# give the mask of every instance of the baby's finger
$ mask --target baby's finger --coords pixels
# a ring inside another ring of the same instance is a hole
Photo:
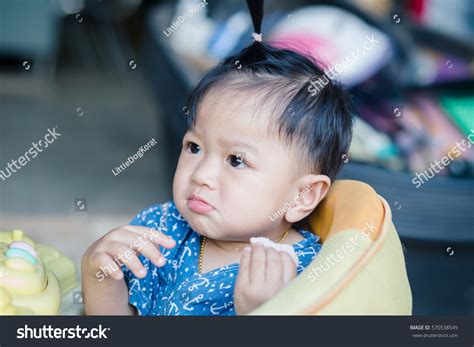
[[[163,267],[166,263],[166,259],[155,245],[149,242],[146,243],[141,245],[140,244],[138,248],[133,247],[133,249],[142,254],[146,257],[154,264],[158,267]]]
[[[266,252],[263,245],[257,244],[252,246],[251,256],[250,269],[250,282],[252,286],[257,285],[264,285],[265,279]]]
[[[158,244],[168,249],[175,247],[176,243],[176,241],[171,237],[156,229],[150,228],[149,230],[151,238],[151,242],[155,243],[153,244]]]
[[[159,237],[156,230],[152,231],[158,236],[154,237],[153,238],[153,234],[149,234],[145,233],[143,227],[125,226],[118,229],[114,229],[110,234],[109,238],[111,241],[115,241],[123,243],[136,250],[140,252],[144,249],[151,254],[155,253],[154,258],[158,259],[158,254],[154,252],[150,246],[151,246],[159,251],[157,246],[161,246],[161,242],[155,242],[159,239],[168,239],[170,238],[161,233]],[[146,228],[150,231],[152,229]],[[140,229],[134,229],[136,228],[142,228]],[[174,243],[174,239],[172,242]]]
[[[112,242],[119,242],[138,252],[142,253],[145,257],[149,258],[152,263],[159,267],[160,267],[166,264],[166,260],[161,253],[159,249],[160,243],[151,243],[157,240],[157,238],[166,239],[170,238],[161,233],[159,235],[157,230],[152,230],[148,228],[130,226],[126,226],[115,231],[112,236]],[[121,255],[123,256],[126,251],[129,254],[132,251],[124,249]],[[146,234],[145,229],[154,233],[154,234]],[[156,237],[153,239],[153,235]]]
[[[283,279],[285,283],[289,283],[292,279],[296,277],[296,265],[294,261],[290,255],[287,252],[281,251],[280,256],[282,260],[283,270]]]
[[[244,286],[246,286],[250,284],[250,274],[249,274],[251,258],[251,251],[252,251],[251,247],[245,247],[241,255],[239,271],[236,280]]]
[[[280,284],[283,280],[283,268],[282,259],[278,251],[270,247],[266,249],[266,264],[265,281],[271,284]]]
[[[144,243],[151,242],[169,249],[174,247],[176,243],[174,239],[155,229],[146,227],[126,225],[114,230],[116,230],[116,234],[120,235],[120,237],[127,237],[128,242],[126,243],[137,245]],[[129,234],[131,235],[124,235]]]
[[[103,275],[108,276],[110,275],[113,278],[120,281],[123,277],[123,273],[121,270],[119,265],[114,261],[113,257],[103,252],[98,252],[93,256],[92,262],[99,268],[100,268],[103,273]]]
[[[133,273],[136,277],[141,278],[145,277],[147,272],[145,268],[135,253],[128,247],[124,244],[118,242],[114,242],[110,244],[108,252],[107,252],[109,256],[113,257],[128,267]]]

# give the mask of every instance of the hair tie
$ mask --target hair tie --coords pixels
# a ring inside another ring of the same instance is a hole
[[[253,31],[252,36],[254,40],[254,41],[261,42],[262,42],[262,36],[261,32],[260,34],[257,34],[255,31],[254,33]]]

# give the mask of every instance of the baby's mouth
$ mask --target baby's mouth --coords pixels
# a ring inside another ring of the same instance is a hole
[[[192,195],[187,201],[187,205],[190,210],[196,213],[205,214],[207,214],[214,210],[214,207],[211,205],[206,201],[198,196]]]

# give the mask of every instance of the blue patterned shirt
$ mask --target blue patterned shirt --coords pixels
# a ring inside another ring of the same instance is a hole
[[[176,246],[172,249],[159,248],[168,261],[165,266],[159,268],[142,255],[138,257],[147,270],[146,276],[141,279],[137,278],[127,267],[123,266],[124,278],[129,290],[129,303],[135,307],[140,315],[235,315],[233,300],[233,294],[235,282],[239,268],[239,262],[223,266],[202,274],[198,272],[198,260],[202,236],[194,231],[180,214],[173,201],[167,203],[154,205],[138,214],[129,225],[143,226],[158,230],[173,238],[176,242]],[[298,230],[305,239],[292,245],[299,259],[297,270],[298,275],[304,270],[318,253],[321,247],[318,236],[304,230]]]

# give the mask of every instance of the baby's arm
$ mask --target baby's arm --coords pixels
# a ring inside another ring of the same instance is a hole
[[[136,314],[134,308],[128,304],[128,289],[121,270],[121,263],[127,266],[138,279],[146,276],[146,270],[136,254],[141,253],[157,266],[160,267],[167,263],[157,247],[174,248],[175,240],[155,230],[145,227],[128,225],[113,229],[89,247],[83,257],[81,269],[82,273],[83,296],[86,315],[131,315]],[[102,269],[116,269],[109,272]]]
[[[132,306],[128,304],[128,289],[124,280],[118,281],[111,277],[106,278],[100,282],[95,276],[91,276],[84,271],[84,264],[82,267],[82,283],[85,308],[85,313],[88,315],[135,315],[136,311]]]
[[[242,253],[239,272],[236,281],[234,292],[234,307],[237,315],[247,314],[271,298],[296,277],[296,263],[286,251],[278,251],[270,247],[265,247],[260,244],[255,244],[250,247],[246,247]]]

